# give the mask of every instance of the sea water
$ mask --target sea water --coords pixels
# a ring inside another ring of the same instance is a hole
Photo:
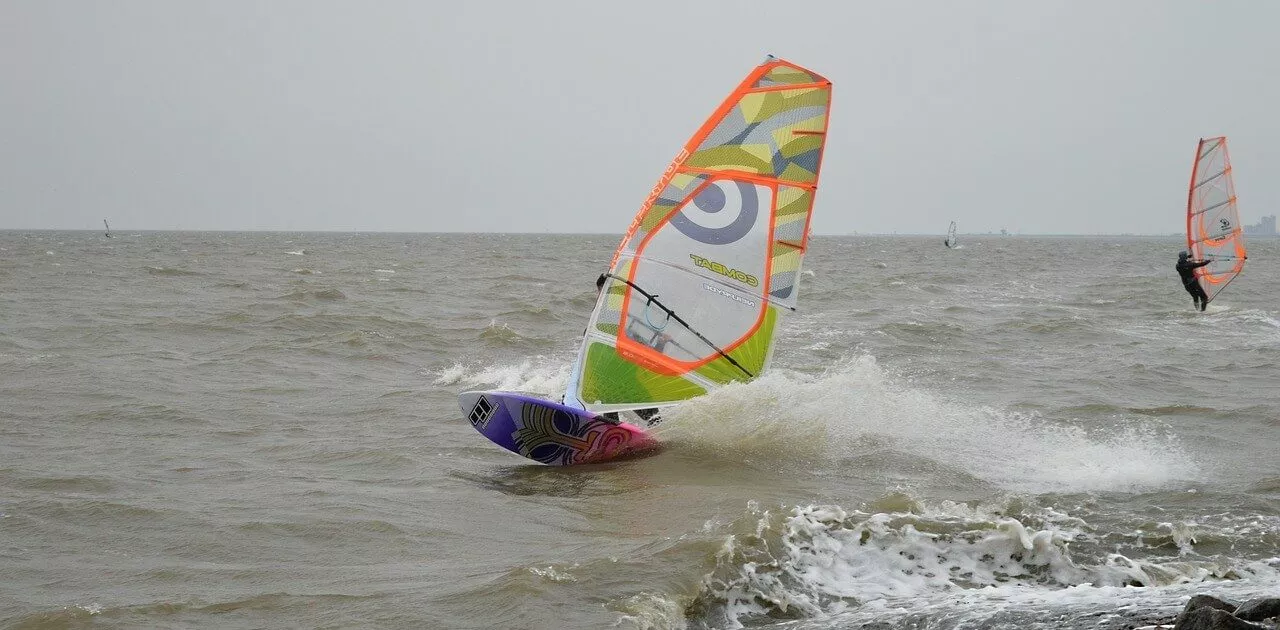
[[[806,259],[799,308],[783,322],[772,371],[752,384],[730,386],[668,411],[657,431],[669,448],[650,458],[566,470],[533,464],[488,442],[469,427],[455,402],[458,391],[484,387],[561,394],[617,236],[116,232],[111,240],[90,232],[0,232],[0,627],[307,628],[1120,628],[1168,621],[1192,593],[1237,600],[1280,593],[1280,240],[1252,240],[1245,273],[1200,314],[1173,272],[1180,238],[964,236],[964,249],[947,250],[939,237],[816,237]]]

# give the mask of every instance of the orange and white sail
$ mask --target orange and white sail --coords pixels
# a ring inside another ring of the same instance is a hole
[[[795,309],[802,258],[807,248],[810,220],[826,138],[832,86],[826,78],[790,62],[770,57],[739,84],[690,139],[658,180],[630,225],[611,262],[609,275],[589,324],[564,400],[596,412],[671,405],[733,381],[751,381],[764,371],[771,356],[781,312]]]
[[[1192,258],[1200,260],[1208,259],[1214,261],[1196,270],[1198,281],[1210,301],[1241,272],[1246,260],[1246,251],[1232,175],[1232,169],[1227,149],[1227,137],[1201,138],[1198,145],[1190,182],[1187,206],[1187,243]]]

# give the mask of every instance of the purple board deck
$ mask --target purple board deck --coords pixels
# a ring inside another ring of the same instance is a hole
[[[511,392],[491,391],[473,391],[459,394],[458,400],[463,412],[477,431],[498,445],[525,457],[549,465],[571,465],[603,462],[654,449],[659,443],[642,428],[623,422],[613,422],[592,413],[536,397]]]

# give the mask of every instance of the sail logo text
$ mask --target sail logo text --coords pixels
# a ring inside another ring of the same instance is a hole
[[[742,297],[720,288],[709,284],[704,283],[703,286],[704,290],[710,291],[750,307],[756,307],[756,302]]]
[[[705,268],[715,273],[720,274],[753,287],[759,286],[759,282],[756,276],[734,269],[729,268],[722,264],[690,253],[690,257],[696,266]]]

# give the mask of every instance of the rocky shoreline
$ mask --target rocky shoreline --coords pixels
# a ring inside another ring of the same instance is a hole
[[[1207,595],[1196,595],[1190,599],[1180,614],[1170,623],[1135,627],[1133,630],[1275,630],[1280,629],[1280,598],[1255,598],[1238,605]]]

